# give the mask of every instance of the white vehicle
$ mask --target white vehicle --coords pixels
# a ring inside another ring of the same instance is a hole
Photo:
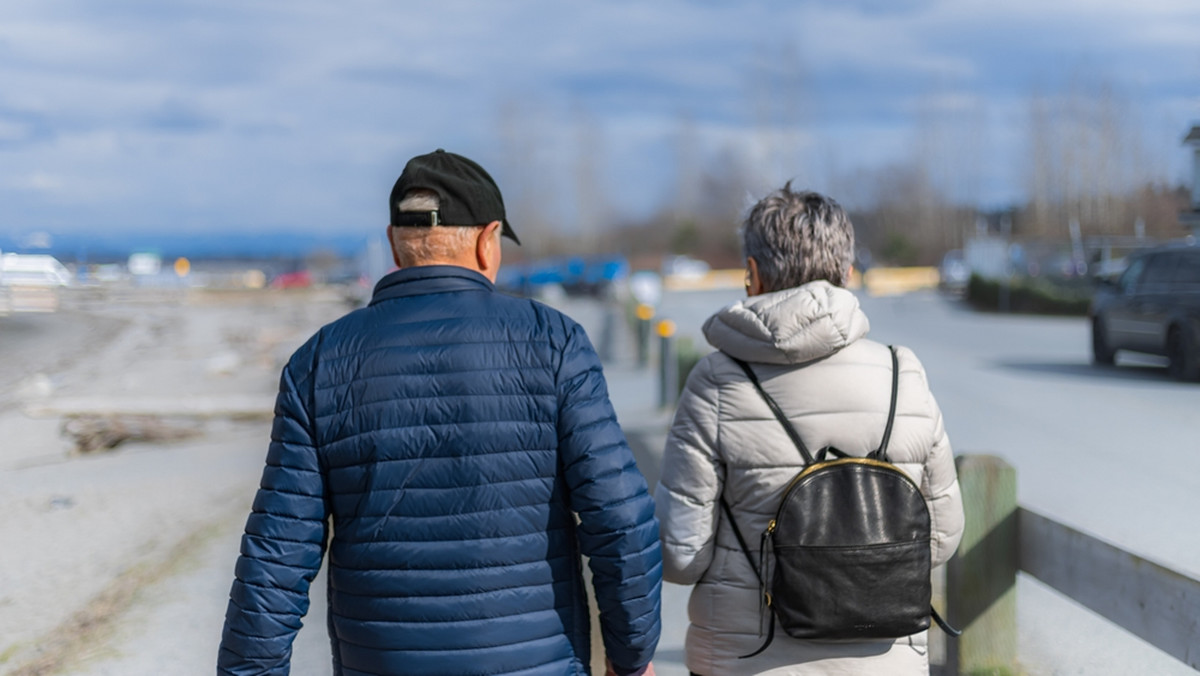
[[[72,273],[60,262],[50,255],[26,255],[7,253],[0,256],[0,285],[12,287],[60,287],[72,285]]]

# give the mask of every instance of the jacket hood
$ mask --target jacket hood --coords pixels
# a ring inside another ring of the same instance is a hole
[[[725,307],[709,318],[702,327],[705,337],[712,346],[734,357],[750,362],[780,364],[800,364],[827,357],[866,335],[869,330],[869,322],[859,305],[857,297],[850,291],[820,280],[796,287],[752,297]]]

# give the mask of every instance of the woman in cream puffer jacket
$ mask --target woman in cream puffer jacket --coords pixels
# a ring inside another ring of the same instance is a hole
[[[733,674],[928,674],[927,632],[889,641],[809,641],[793,639],[780,629],[769,649],[752,658],[739,660],[763,644],[768,616],[761,604],[758,581],[719,505],[723,495],[748,543],[754,549],[780,502],[784,487],[804,465],[798,450],[731,355],[749,363],[810,450],[833,446],[853,456],[865,456],[880,445],[889,412],[892,364],[888,346],[866,339],[869,324],[853,293],[841,287],[850,264],[854,233],[837,203],[814,193],[793,193],[787,185],[755,206],[742,229],[747,256],[749,298],[720,310],[704,324],[704,335],[717,350],[701,360],[689,376],[668,438],[661,478],[655,494],[663,547],[665,580],[695,586],[690,596],[686,656],[688,669],[702,676]],[[900,346],[898,403],[888,456],[920,486],[932,513],[932,565],[944,563],[956,549],[963,530],[962,504],[951,451],[939,409],[929,389],[922,365],[911,351]]]

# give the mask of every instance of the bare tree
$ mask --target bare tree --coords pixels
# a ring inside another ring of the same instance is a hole
[[[497,129],[502,158],[496,173],[505,195],[506,210],[519,220],[523,245],[513,253],[519,257],[535,258],[546,255],[555,245],[553,218],[548,216],[554,208],[554,198],[558,193],[554,186],[557,182],[553,173],[545,170],[552,159],[545,150],[545,135],[539,131],[548,127],[543,119],[545,107],[514,98],[502,103],[498,108]]]
[[[1024,234],[1047,238],[1065,239],[1069,222],[1078,222],[1084,235],[1133,235],[1133,223],[1144,216],[1137,193],[1153,180],[1137,118],[1136,99],[1126,95],[1108,78],[1079,67],[1072,75],[1061,96],[1048,96],[1036,91],[1029,98],[1029,148],[1024,162],[1030,203],[1020,228]]]
[[[596,120],[581,103],[576,102],[572,109],[575,125],[575,208],[579,250],[586,252],[596,252],[599,243],[601,229],[607,227],[611,218],[611,212],[606,198],[607,192],[604,188],[601,169],[604,163],[604,151],[603,132]]]

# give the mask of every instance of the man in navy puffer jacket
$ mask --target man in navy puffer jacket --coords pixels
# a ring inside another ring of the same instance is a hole
[[[653,674],[650,663],[660,632],[661,555],[654,505],[615,418],[598,359],[581,326],[552,308],[495,292],[501,233],[517,240],[505,217],[500,191],[481,166],[442,150],[410,160],[391,194],[389,235],[398,269],[379,281],[370,305],[325,326],[294,354],[283,371],[265,470],[242,543],[218,659],[221,674],[287,674],[293,638],[308,607],[308,590],[329,544],[329,628],[336,674],[586,674],[590,668],[590,632],[581,556],[589,558],[610,674]]]

